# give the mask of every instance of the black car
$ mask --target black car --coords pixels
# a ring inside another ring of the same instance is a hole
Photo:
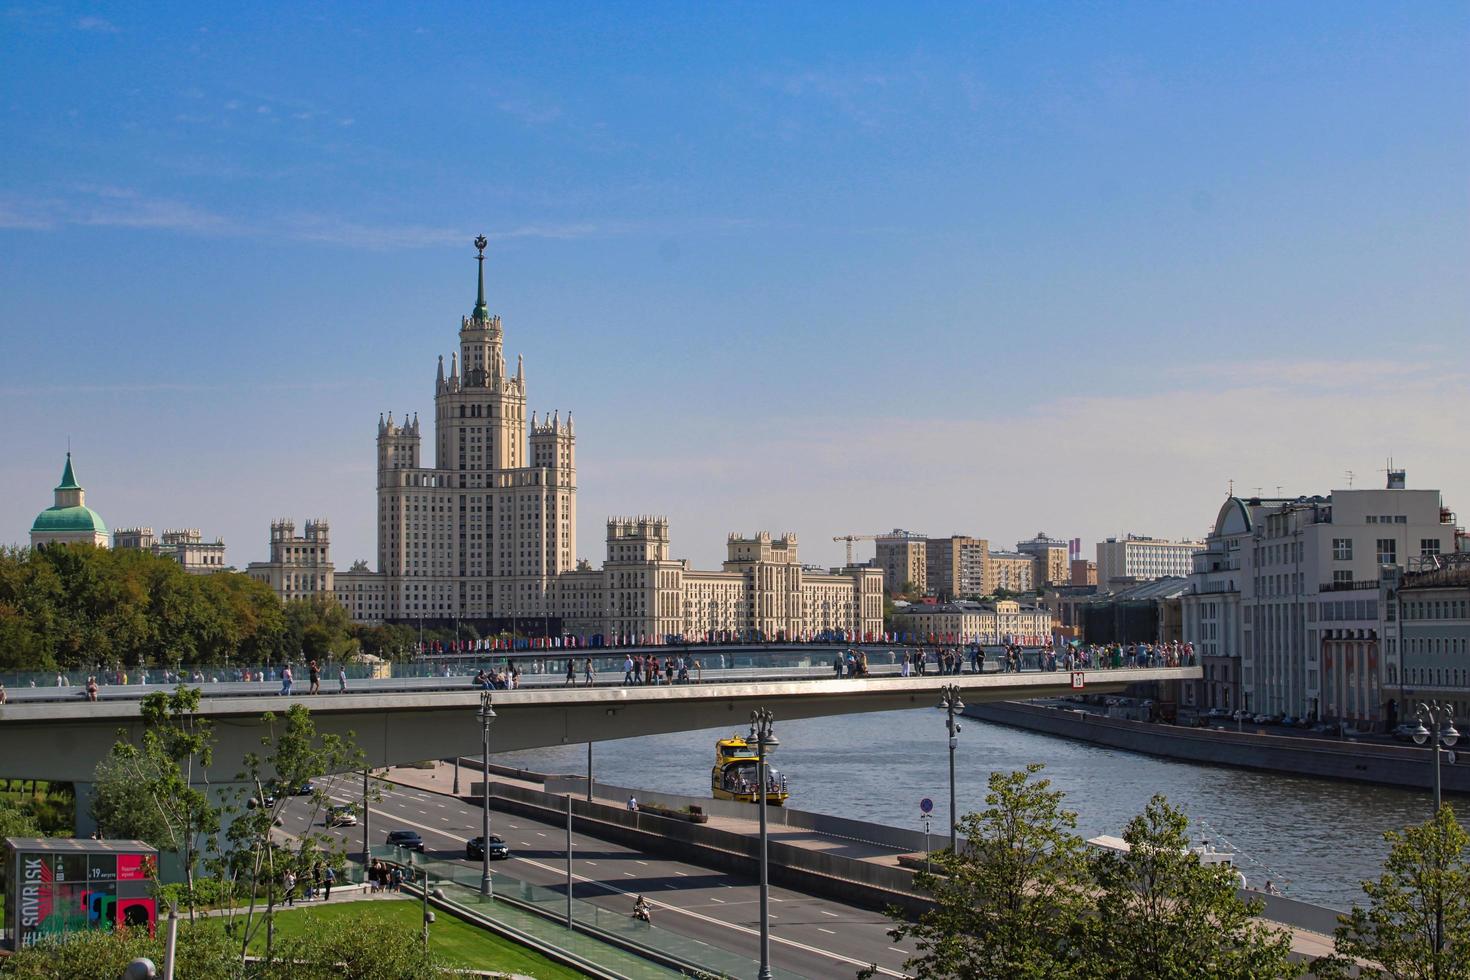
[[[394,846],[416,851],[422,853],[425,849],[424,841],[416,830],[395,830],[389,832],[385,842],[390,846]]]
[[[504,860],[510,857],[509,848],[499,836],[490,835],[489,858],[493,860]],[[484,837],[477,836],[468,840],[466,844],[466,860],[483,860],[485,856]]]

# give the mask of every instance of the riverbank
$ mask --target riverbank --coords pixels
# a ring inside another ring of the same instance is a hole
[[[1428,749],[1357,741],[1286,736],[1248,727],[1239,732],[1230,729],[1185,727],[1112,718],[1068,708],[1032,702],[993,702],[972,704],[962,712],[966,717],[1069,739],[1180,761],[1427,791],[1432,783],[1431,757]],[[1444,792],[1470,794],[1470,763],[1449,764],[1447,756],[1440,769]]]

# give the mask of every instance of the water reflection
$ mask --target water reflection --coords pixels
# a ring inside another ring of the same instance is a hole
[[[960,737],[958,803],[962,812],[984,808],[985,779],[990,771],[1020,769],[1030,762],[1042,762],[1054,784],[1068,794],[1067,805],[1078,812],[1078,829],[1086,836],[1117,832],[1159,791],[1187,810],[1197,835],[1228,840],[1247,856],[1240,866],[1255,887],[1270,877],[1296,898],[1342,907],[1362,898],[1359,880],[1377,876],[1387,851],[1381,834],[1429,818],[1430,793],[1197,765],[1153,758],[967,719]],[[776,723],[782,744],[776,760],[788,777],[793,807],[918,829],[919,799],[933,798],[936,834],[947,827],[947,766],[943,713],[921,709]],[[596,776],[609,783],[707,797],[715,739],[731,734],[726,728],[600,743],[595,748]],[[585,769],[585,746],[566,746],[497,756],[495,761],[545,771],[577,773]]]

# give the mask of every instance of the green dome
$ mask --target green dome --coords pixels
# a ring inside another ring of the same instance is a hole
[[[71,507],[52,507],[41,512],[36,518],[32,528],[32,533],[43,532],[96,532],[104,535],[108,533],[105,523],[97,513],[85,506],[73,506]]]

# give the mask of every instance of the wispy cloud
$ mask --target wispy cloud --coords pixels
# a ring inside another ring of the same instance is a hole
[[[75,26],[78,30],[101,33],[119,33],[120,27],[101,17],[95,16],[83,16],[76,21]]]
[[[111,227],[166,230],[194,234],[235,234],[240,230],[229,219],[185,202],[170,199],[148,197],[130,189],[88,186],[74,189],[70,195],[62,196],[0,199],[0,228],[46,230],[62,226]]]

